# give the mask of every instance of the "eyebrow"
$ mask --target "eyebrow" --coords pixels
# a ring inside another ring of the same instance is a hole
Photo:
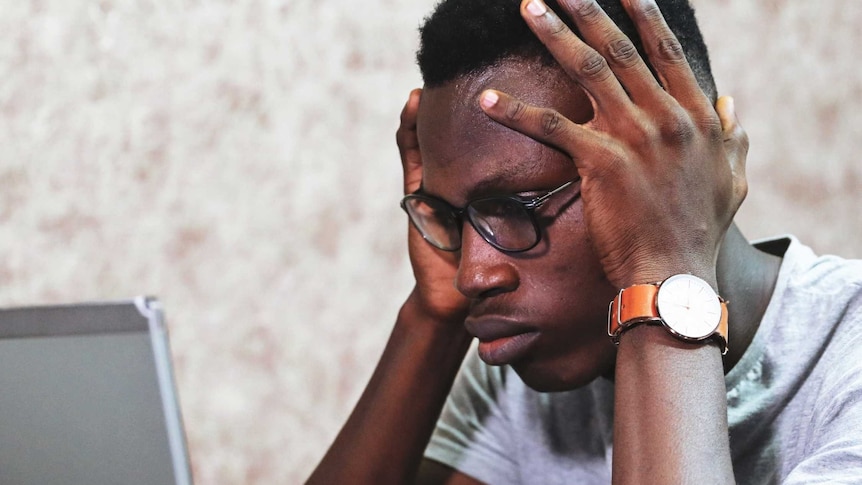
[[[468,200],[478,196],[484,196],[501,186],[513,185],[517,181],[541,173],[538,167],[538,163],[531,164],[531,169],[525,171],[523,166],[517,166],[513,161],[503,161],[504,169],[495,172],[481,179],[468,190]],[[525,190],[539,190],[532,187]]]
[[[508,192],[501,192],[494,189],[504,183],[510,183],[513,179],[511,175],[503,173],[496,173],[488,177],[482,179],[466,191],[465,204],[473,200],[489,195],[489,192],[500,192],[493,195],[512,195]],[[460,207],[453,204],[449,201],[436,194],[432,194],[426,191],[424,186],[424,182],[420,182],[420,187],[414,192],[416,193],[441,199],[454,207]]]
[[[542,191],[541,187],[522,187],[517,190],[499,190],[499,186],[509,186],[516,185],[517,181],[541,174],[543,165],[541,159],[530,159],[526,165],[522,160],[507,158],[500,161],[500,165],[495,171],[488,174],[478,181],[465,192],[465,203],[482,197],[499,195],[504,196],[513,195],[523,192]],[[432,194],[426,191],[423,179],[415,193],[439,198],[456,207],[452,202],[444,199],[437,194]]]
[[[523,172],[509,167],[505,170],[495,172],[481,179],[469,189],[469,192],[476,192],[488,190],[503,183],[510,183],[518,177],[516,176],[523,174]],[[427,194],[424,187],[424,180],[422,180],[418,189],[416,190]]]

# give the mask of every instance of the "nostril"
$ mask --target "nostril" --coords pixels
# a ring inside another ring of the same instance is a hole
[[[512,291],[515,288],[509,288],[495,287],[480,293],[479,298],[489,298]]]
[[[469,260],[462,256],[455,282],[456,287],[465,297],[477,299],[489,298],[513,291],[519,286],[519,278],[517,270],[507,262],[498,260],[503,254],[489,247],[494,254],[494,258],[474,258]]]

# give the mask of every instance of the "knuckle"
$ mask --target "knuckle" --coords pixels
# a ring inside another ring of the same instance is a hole
[[[744,153],[748,153],[750,145],[749,137],[746,131],[741,128],[742,127],[737,127],[735,134],[744,152]]]
[[[647,20],[652,22],[659,21],[663,21],[663,16],[657,4],[653,2],[642,2],[643,5],[641,10],[641,14],[643,18]]]
[[[682,47],[679,41],[673,37],[669,37],[660,40],[656,48],[660,58],[666,61],[676,63],[685,61],[685,55]]]
[[[635,64],[638,58],[638,54],[636,49],[632,42],[628,39],[618,39],[609,43],[607,47],[608,59],[616,65],[623,67],[629,67]]]
[[[721,121],[714,112],[708,112],[700,117],[696,118],[696,123],[710,139],[718,141],[723,141],[724,137],[724,133],[721,125]]]
[[[609,72],[605,58],[595,51],[589,51],[583,58],[578,67],[578,72],[583,78],[597,80],[601,79],[607,76]]]
[[[564,38],[571,34],[571,32],[567,25],[560,19],[554,16],[554,19],[548,24],[549,32],[552,37],[559,38]]]
[[[733,129],[726,133],[722,131],[723,142],[730,143],[736,145],[743,154],[748,154],[750,144],[748,135],[742,128],[737,125]]]
[[[696,134],[696,128],[688,117],[678,112],[675,112],[664,117],[659,124],[659,131],[663,139],[674,142],[683,143],[692,140]]]
[[[602,10],[596,2],[582,2],[577,4],[573,7],[574,13],[583,21],[588,24],[593,25],[600,22],[603,19]]]
[[[543,134],[546,136],[551,136],[557,134],[561,128],[561,117],[559,113],[553,110],[550,110],[543,113],[541,118]]]
[[[395,133],[396,144],[399,150],[403,152],[403,151],[418,147],[418,139],[415,130],[401,125]]]
[[[526,104],[521,101],[517,100],[512,100],[506,108],[505,114],[506,118],[512,121],[518,121],[522,119],[526,110]]]

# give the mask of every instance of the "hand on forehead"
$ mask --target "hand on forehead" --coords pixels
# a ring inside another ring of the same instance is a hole
[[[575,122],[585,122],[592,118],[592,109],[586,94],[559,67],[544,65],[535,61],[511,60],[477,74],[466,76],[440,86],[425,89],[420,104],[417,127],[425,168],[423,179],[423,190],[442,196],[453,191],[452,179],[458,179],[460,191],[450,197],[459,198],[470,196],[464,190],[473,191],[480,195],[547,188],[563,178],[572,178],[576,174],[570,161],[554,149],[493,121],[480,108],[478,102],[480,94],[487,88],[507,90],[533,102],[555,107]]]

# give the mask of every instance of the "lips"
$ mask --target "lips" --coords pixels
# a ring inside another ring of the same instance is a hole
[[[481,359],[490,365],[502,365],[511,364],[524,357],[536,343],[540,334],[534,328],[520,323],[512,322],[502,318],[492,318],[488,317],[478,318],[471,318],[466,319],[465,325],[468,331],[479,339],[478,352]]]

